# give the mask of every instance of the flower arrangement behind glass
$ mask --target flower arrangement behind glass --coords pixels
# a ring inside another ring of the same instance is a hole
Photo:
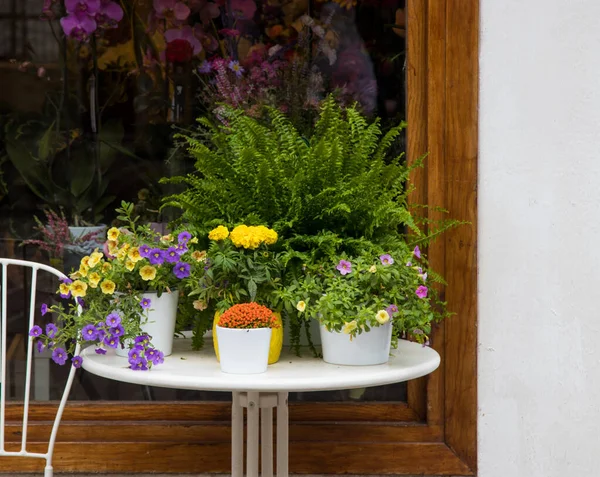
[[[134,204],[123,202],[118,210],[119,219],[127,223],[126,227],[109,229],[103,252],[97,250],[82,259],[79,268],[60,284],[58,293],[62,299],[75,299],[65,307],[63,303],[51,306],[42,304],[42,314],[51,313],[57,318],[43,330],[37,325],[30,330],[30,335],[36,339],[39,352],[48,347],[56,364],[65,364],[69,355],[73,353],[76,343],[95,346],[96,353],[105,354],[107,349],[130,345],[129,362],[132,369],[145,370],[163,362],[163,353],[152,346],[152,337],[141,332],[141,325],[147,317],[146,311],[152,309],[152,300],[143,296],[143,292],[156,291],[159,297],[161,293],[178,293],[177,289],[182,287],[182,281],[188,277],[193,269],[194,255],[189,246],[197,241],[186,231],[161,237],[146,226],[139,226],[133,215]],[[71,359],[76,367],[81,366],[82,357],[76,356]]]
[[[432,322],[446,317],[445,304],[438,301],[436,293],[427,286],[428,274],[425,258],[417,245],[412,251],[407,246],[392,253],[374,253],[375,247],[370,247],[357,256],[351,257],[344,254],[337,257],[328,257],[307,263],[302,268],[302,272],[279,293],[288,310],[296,309],[298,313],[306,319],[316,319],[330,331],[343,332],[351,338],[392,321],[393,325],[393,344],[403,335],[424,344],[428,342]],[[435,281],[439,279],[437,275],[430,273]]]

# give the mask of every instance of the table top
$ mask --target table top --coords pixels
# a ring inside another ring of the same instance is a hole
[[[429,374],[440,365],[440,357],[436,351],[428,347],[399,339],[398,348],[392,351],[389,362],[381,365],[367,366],[342,366],[329,364],[318,358],[314,358],[310,350],[304,348],[301,357],[296,356],[290,349],[284,348],[279,362],[269,366],[267,373],[250,375],[235,375],[222,372],[214,354],[211,338],[206,337],[204,349],[192,352],[190,339],[175,338],[173,354],[165,358],[164,363],[147,371],[136,371],[129,369],[127,358],[115,356],[115,350],[108,350],[106,355],[97,355],[92,346],[82,352],[83,362],[82,367],[90,373],[106,378],[135,384],[169,388],[211,391],[258,391],[262,392],[325,391],[371,387],[407,381]]]

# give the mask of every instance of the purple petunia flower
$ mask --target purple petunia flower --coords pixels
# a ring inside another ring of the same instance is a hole
[[[178,243],[188,243],[189,241],[192,237],[189,231],[184,231],[178,234]]]
[[[158,365],[164,363],[164,354],[162,351],[158,351],[157,349],[157,353],[155,358],[154,359],[153,364]]]
[[[145,356],[150,362],[154,363],[154,361],[158,355],[158,350],[157,350],[154,348],[148,347],[145,352]]]
[[[412,266],[412,262],[408,261],[406,264],[407,267],[411,267]]]
[[[415,292],[418,297],[422,299],[427,297],[428,292],[428,288],[425,286],[422,285],[418,287]]]
[[[64,299],[70,299],[71,297],[71,293],[70,291],[66,294],[64,294],[60,293],[59,296]]]
[[[60,365],[64,365],[65,364],[68,357],[67,352],[62,348],[56,348],[52,353],[52,360],[56,363]]]
[[[45,350],[45,346],[43,342],[41,341],[37,341],[36,344],[36,348],[38,352],[38,353],[42,353]]]
[[[175,263],[179,261],[179,254],[180,256],[178,249],[175,247],[169,247],[164,254],[164,256],[167,262],[171,263]]]
[[[148,363],[146,359],[142,358],[139,361],[134,364],[131,365],[131,369],[143,371],[148,369]]]
[[[150,250],[152,250],[149,245],[144,244],[139,248],[140,256],[140,257],[144,258],[148,258],[150,255]]]
[[[143,298],[140,303],[141,308],[145,310],[149,309],[151,305],[151,299],[149,298]]]
[[[165,258],[165,255],[163,250],[157,248],[150,250],[148,259],[152,265],[160,265],[164,262]]]
[[[114,312],[112,312],[106,317],[105,322],[108,327],[113,328],[120,324],[121,322],[121,318],[118,313]]]
[[[398,308],[397,305],[393,304],[391,305],[389,305],[386,309],[387,312],[391,319],[393,316],[393,314],[398,312]]]
[[[48,310],[48,305],[45,303],[44,302],[41,306],[40,311],[41,309],[41,315],[43,316],[47,313],[49,309]]]
[[[413,253],[416,258],[419,259],[421,258],[421,252],[419,246],[415,246]]]
[[[34,325],[29,332],[29,336],[33,337],[37,337],[41,335],[42,334],[42,330],[40,326],[36,325]]]
[[[47,337],[49,338],[53,338],[55,337],[57,332],[58,332],[58,328],[52,323],[48,323],[50,324],[47,324],[45,329]]]
[[[98,336],[98,332],[97,328],[93,325],[91,324],[87,324],[89,325],[84,326],[81,331],[83,339],[86,341],[92,341],[96,340]]]
[[[77,304],[83,308],[84,306],[85,308],[85,302],[82,297],[77,297],[76,302],[77,300]]]
[[[135,365],[143,359],[144,359],[142,355],[143,351],[143,348],[139,346],[136,346],[130,350],[128,354],[128,360],[131,365]]]
[[[104,339],[103,342],[105,345],[111,348],[117,348],[119,343],[119,338],[111,335],[107,335]]]
[[[139,344],[143,346],[147,345],[148,344],[150,340],[150,336],[146,334],[142,334],[144,335],[140,335],[134,338],[134,342],[136,345]]]
[[[181,255],[189,250],[188,249],[187,243],[183,242],[180,242],[176,247],[176,249],[179,255]]]
[[[97,340],[99,341],[103,341],[106,335],[106,331],[105,328],[98,328],[97,331],[98,332],[97,336]]]
[[[394,264],[394,259],[388,254],[384,254],[379,257],[382,264],[382,265],[386,266]]]
[[[174,266],[173,271],[174,275],[178,278],[181,279],[187,278],[190,274],[190,268],[191,268],[190,264],[183,262],[179,262]]]
[[[211,63],[208,61],[204,60],[198,68],[198,72],[202,74],[207,74],[211,73],[212,69]]]
[[[72,358],[72,364],[74,368],[79,368],[82,366],[83,358],[80,356],[76,356]]]
[[[340,273],[342,275],[346,275],[352,272],[352,266],[351,262],[344,260],[340,260],[336,268]]]
[[[58,280],[61,282],[66,284],[70,284],[74,281],[73,280],[67,277],[63,277]]]
[[[95,351],[95,353],[100,355],[104,355],[106,354],[106,350],[102,348],[96,348]]]
[[[117,338],[124,335],[125,333],[124,327],[120,324],[117,325],[117,326],[110,328],[109,332],[110,330],[111,335]]]

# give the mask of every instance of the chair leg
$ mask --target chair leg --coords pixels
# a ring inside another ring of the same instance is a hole
[[[51,465],[47,465],[44,470],[44,477],[53,477],[53,468]]]

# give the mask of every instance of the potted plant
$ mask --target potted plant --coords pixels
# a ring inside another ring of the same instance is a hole
[[[320,325],[320,334],[324,361],[342,365],[374,365],[388,362],[390,346],[396,344],[399,337],[408,336],[425,344],[431,331],[431,323],[441,319],[447,315],[434,290],[430,292],[427,284],[428,276],[425,259],[417,245],[412,251],[408,247],[398,248],[392,253],[375,252],[379,247],[367,247],[362,254],[352,257],[344,255],[322,259],[305,265],[301,276],[294,280],[281,294],[289,307],[294,306],[304,318],[317,320]]]
[[[220,365],[222,372],[236,374],[256,374],[266,372],[268,365],[269,350],[272,330],[281,328],[281,324],[274,313],[268,307],[252,302],[238,304],[231,307],[220,316],[216,329],[217,336],[219,340],[221,349]]]
[[[179,293],[183,279],[188,277],[193,267],[193,252],[189,247],[195,241],[189,232],[181,231],[178,235],[161,237],[152,232],[147,226],[138,226],[132,215],[134,205],[124,202],[118,211],[120,219],[128,223],[127,227],[108,229],[107,240],[103,251],[97,250],[82,259],[78,270],[60,285],[58,292],[63,299],[73,298],[77,300],[65,306],[62,302],[50,307],[42,304],[42,312],[54,314],[56,324],[48,325],[45,334],[38,329],[32,331],[42,346],[49,347],[64,364],[63,355],[73,352],[76,343],[96,346],[96,352],[103,355],[111,347],[123,356],[128,356],[130,364],[134,369],[145,369],[171,353]],[[138,352],[140,346],[153,350],[141,356]]]
[[[227,227],[221,225],[211,230],[208,236],[210,243],[208,250],[195,255],[205,266],[195,268],[188,282],[191,288],[189,295],[194,298],[194,307],[200,312],[214,313],[213,326],[213,342],[216,355],[220,359],[218,334],[216,332],[221,314],[235,305],[248,302],[254,302],[274,309],[278,302],[276,291],[280,288],[283,269],[279,254],[270,249],[277,241],[278,237],[276,232],[264,226],[252,226],[240,225],[229,231]],[[268,364],[276,363],[280,356],[283,340],[283,328],[279,325],[272,333]],[[275,310],[275,320],[278,325],[282,324],[281,314]]]

